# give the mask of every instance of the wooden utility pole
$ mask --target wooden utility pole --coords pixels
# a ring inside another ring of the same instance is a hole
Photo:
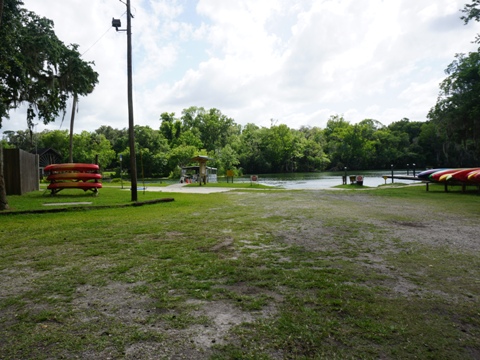
[[[128,85],[128,98],[129,138],[130,156],[131,178],[131,201],[138,201],[137,190],[137,170],[136,163],[135,144],[134,127],[133,104],[132,77],[132,51],[131,28],[131,20],[132,16],[131,13],[130,0],[127,0],[127,63]]]
[[[130,0],[126,0],[127,14],[127,65],[128,87],[128,114],[129,130],[128,132],[129,136],[130,158],[131,184],[131,201],[137,201],[138,198],[137,193],[137,172],[135,148],[134,122],[133,109],[132,73],[132,51],[131,28],[131,21],[132,17],[131,11]],[[112,26],[116,28],[117,31],[126,31],[124,30],[118,30],[122,22],[118,19],[112,19]]]

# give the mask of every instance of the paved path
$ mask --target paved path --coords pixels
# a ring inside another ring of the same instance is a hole
[[[186,184],[177,183],[177,184],[170,185],[165,187],[156,187],[154,186],[150,187],[146,186],[146,191],[166,192],[173,193],[192,193],[205,194],[225,192],[235,189],[229,188],[210,187],[202,186],[186,186]],[[140,187],[139,190],[140,192]],[[143,192],[143,187],[142,190]]]

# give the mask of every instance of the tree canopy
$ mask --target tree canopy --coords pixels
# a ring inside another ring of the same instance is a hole
[[[478,164],[480,153],[480,105],[478,99],[480,99],[480,48],[476,51],[465,54],[457,54],[454,60],[445,71],[447,76],[440,85],[440,90],[437,102],[428,115],[435,129],[435,140],[442,145],[441,159],[443,164],[447,166],[465,166],[469,164]],[[462,18],[467,25],[471,20],[480,21],[480,0],[473,0],[462,9],[463,14]],[[476,43],[480,40],[477,34]]]
[[[157,129],[146,126],[135,125],[137,158],[137,163],[141,165],[141,172],[147,177],[177,176],[180,166],[189,165],[192,157],[199,154],[207,155],[214,159],[210,165],[217,167],[221,176],[228,170],[233,170],[238,174],[293,172],[338,171],[346,167],[351,170],[386,169],[392,165],[404,168],[409,164],[417,163],[417,167],[440,166],[444,160],[442,150],[432,138],[437,139],[431,123],[415,122],[404,118],[387,126],[368,118],[354,125],[339,115],[331,116],[325,129],[317,127],[305,127],[293,129],[284,124],[262,127],[252,124],[241,126],[232,121],[221,138],[209,138],[210,144],[217,144],[208,152],[201,139],[208,139],[202,134],[209,129],[200,122],[192,124],[189,119],[176,118],[174,113],[163,113],[160,117],[160,123]],[[116,129],[102,125],[98,130],[73,135],[75,144],[73,157],[75,162],[90,162],[99,154],[101,169],[119,169],[119,155],[128,156],[129,152],[126,129]],[[36,134],[36,144],[26,131],[9,132],[5,134],[7,145],[30,151],[35,145],[41,148],[55,148],[67,162],[68,132],[56,130]],[[226,117],[217,109],[204,112],[217,114],[216,120],[211,120],[211,127],[220,127]],[[123,164],[123,169],[129,172],[129,164]],[[175,130],[170,132],[172,123]]]
[[[35,119],[41,119],[45,124],[53,121],[63,113],[64,116],[68,98],[72,95],[86,95],[93,91],[94,86],[98,81],[98,75],[93,69],[91,63],[83,61],[78,50],[78,45],[66,45],[55,35],[53,22],[21,7],[23,3],[19,0],[3,0],[0,4],[0,42],[1,46],[0,59],[0,128],[3,119],[9,117],[9,111],[23,104],[27,105],[27,126],[31,131]],[[2,172],[0,176],[0,189],[1,205],[6,203],[5,189]],[[0,171],[3,164],[0,153]]]
[[[2,48],[0,55],[0,72],[2,76],[0,84],[1,103],[0,108],[0,127],[2,118],[7,118],[10,110],[22,104],[27,104],[27,124],[31,128],[35,118],[39,118],[45,123],[53,121],[65,110],[68,97],[73,94],[86,95],[91,92],[98,81],[98,74],[92,69],[91,64],[82,60],[75,44],[67,46],[55,35],[52,21],[20,7],[23,2],[16,0],[4,0],[3,16],[0,31],[0,41]]]

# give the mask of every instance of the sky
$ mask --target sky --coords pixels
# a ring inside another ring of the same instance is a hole
[[[340,115],[352,124],[367,119],[374,119],[385,125],[407,118],[413,121],[426,121],[428,112],[436,103],[440,83],[446,76],[444,71],[458,53],[467,53],[478,48],[472,42],[480,31],[480,25],[474,22],[464,25],[460,10],[468,0],[131,0],[132,18],[134,124],[160,128],[160,113],[168,112],[180,117],[183,110],[191,106],[218,109],[239,124],[253,123],[261,127],[283,124],[295,129],[304,126],[324,128],[330,116]],[[81,98],[75,120],[75,132],[93,131],[104,125],[119,129],[128,128],[127,83],[127,37],[125,32],[117,32],[111,25],[112,18],[119,18],[126,29],[126,5],[119,0],[23,0],[25,8],[54,21],[56,35],[66,44],[77,43],[83,60],[95,62],[94,68],[99,74],[99,83],[92,94]],[[10,119],[4,120],[1,131],[26,129],[25,108],[10,111]],[[69,130],[71,104],[65,116],[46,126],[39,120],[35,130]]]

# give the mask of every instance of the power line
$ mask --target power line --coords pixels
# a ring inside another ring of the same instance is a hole
[[[82,56],[86,53],[98,43],[112,28],[110,25],[107,30],[89,47],[80,55]]]
[[[98,43],[111,29],[112,31],[112,27],[110,24],[107,29],[93,44],[84,51],[81,55],[82,56],[86,53]],[[121,16],[122,17],[126,14],[126,10]]]

